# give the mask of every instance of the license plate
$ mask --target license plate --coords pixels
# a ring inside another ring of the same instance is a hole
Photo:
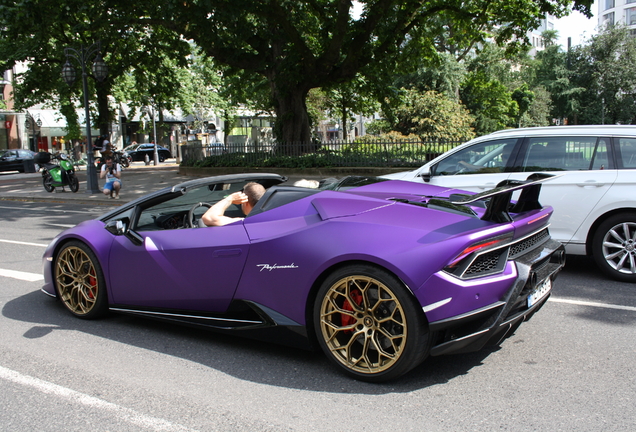
[[[541,299],[549,293],[551,289],[551,280],[548,278],[539,284],[535,290],[530,294],[528,295],[527,300],[527,306],[530,307],[537,303]]]

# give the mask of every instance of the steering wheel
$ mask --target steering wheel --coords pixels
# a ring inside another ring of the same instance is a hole
[[[189,210],[187,219],[186,224],[188,224],[190,228],[198,227],[199,226],[195,219],[194,218],[194,212],[197,208],[201,207],[205,207],[209,208],[213,206],[210,203],[200,202],[195,204]]]

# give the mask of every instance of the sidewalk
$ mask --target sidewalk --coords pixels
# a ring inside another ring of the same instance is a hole
[[[55,189],[51,194],[43,188],[41,173],[0,173],[0,200],[47,202],[70,202],[111,206],[119,206],[154,191],[193,179],[198,177],[179,174],[179,167],[172,159],[157,166],[151,165],[146,165],[142,162],[133,162],[130,167],[123,170],[122,177],[123,185],[120,194],[121,199],[117,200],[111,199],[101,192],[104,182],[98,175],[98,185],[99,193],[92,194],[86,192],[86,182],[87,172],[85,167],[76,173],[80,182],[80,190],[76,193],[72,193],[68,187]],[[313,178],[313,176],[306,176],[302,177],[290,176],[289,184],[301,178]]]
[[[186,181],[193,178],[179,174],[178,165],[172,161],[167,161],[156,166],[152,165],[147,166],[142,162],[134,162],[130,167],[123,170],[122,177],[123,185],[120,193],[121,199],[117,200],[111,199],[101,192],[104,182],[98,175],[98,185],[99,193],[91,194],[86,191],[86,182],[87,174],[86,167],[82,167],[80,171],[76,171],[81,187],[77,193],[72,193],[68,187],[55,189],[51,194],[43,188],[41,173],[0,173],[0,200],[11,200],[61,202],[74,202],[117,206],[145,195],[150,192],[154,191]]]

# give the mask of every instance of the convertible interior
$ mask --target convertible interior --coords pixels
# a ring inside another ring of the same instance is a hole
[[[208,208],[225,197],[237,191],[241,191],[247,182],[242,181],[234,183],[215,183],[188,190],[185,194],[164,202],[153,205],[142,210],[139,216],[135,230],[141,232],[146,231],[169,230],[196,227],[205,227],[201,220],[202,216]],[[254,215],[286,204],[319,192],[318,189],[290,186],[280,186],[259,182],[265,186],[267,190],[249,215]],[[224,213],[230,217],[240,217],[244,216],[239,206],[233,205]]]

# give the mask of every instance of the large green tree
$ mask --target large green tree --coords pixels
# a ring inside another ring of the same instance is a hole
[[[133,70],[137,79],[158,106],[168,107],[174,98],[169,97],[180,90],[180,81],[166,55],[178,65],[183,64],[189,51],[186,41],[193,41],[219,65],[224,65],[226,77],[243,77],[257,88],[267,85],[269,100],[265,102],[274,108],[279,124],[279,138],[286,141],[307,141],[311,137],[306,104],[307,93],[314,88],[333,88],[360,75],[375,85],[378,94],[396,91],[386,84],[399,66],[404,73],[434,59],[440,46],[451,47],[461,57],[476,43],[491,37],[514,47],[526,38],[526,30],[537,27],[545,12],[560,16],[571,6],[590,15],[590,0],[365,0],[358,2],[346,0],[138,0],[134,2],[118,0],[100,0],[89,2],[77,0],[0,0],[0,63],[6,67],[20,61],[30,62],[29,72],[22,77],[15,94],[18,107],[48,100],[67,107],[72,98],[59,78],[59,71],[65,60],[61,53],[64,46],[88,45],[101,39],[104,57],[111,68],[109,78],[101,84],[91,82],[91,91],[96,90],[101,125],[107,124],[108,104],[113,82]],[[75,97],[79,96],[80,86],[73,87]],[[361,12],[355,14],[354,2]]]
[[[15,108],[19,110],[41,103],[47,103],[59,109],[67,118],[71,135],[79,134],[74,106],[82,106],[82,87],[80,79],[70,88],[61,80],[61,69],[67,59],[64,54],[64,47],[78,48],[92,46],[97,41],[101,41],[101,52],[109,68],[108,78],[100,83],[88,76],[89,100],[98,102],[92,106],[97,113],[94,124],[98,125],[102,133],[108,132],[112,114],[109,108],[108,98],[113,92],[113,84],[123,77],[134,76],[137,92],[130,94],[126,100],[141,103],[148,103],[151,96],[156,104],[170,108],[174,105],[174,95],[179,92],[180,82],[175,66],[185,66],[190,49],[187,43],[171,30],[158,26],[153,28],[143,23],[135,22],[137,17],[128,15],[131,11],[113,9],[110,1],[58,0],[0,0],[0,67],[4,70],[22,62],[28,65],[27,71],[17,77],[14,88]],[[71,59],[79,79],[81,74],[79,63]],[[93,58],[88,58],[89,72]],[[135,101],[137,95],[144,95]]]
[[[574,112],[578,111],[579,101],[579,96],[586,90],[571,79],[576,75],[570,68],[570,53],[563,51],[560,45],[556,43],[558,33],[554,30],[544,31],[542,36],[546,42],[545,49],[537,52],[535,59],[528,64],[526,70],[531,72],[526,75],[526,81],[532,87],[541,87],[550,94],[550,117],[557,119],[571,118]]]
[[[570,122],[582,124],[614,124],[619,123],[636,124],[636,40],[629,34],[629,30],[621,26],[616,26],[594,36],[588,44],[575,48],[570,54],[569,63],[572,87],[580,90],[576,95],[577,104],[573,107],[570,118]]]
[[[352,15],[353,0],[231,0],[202,0],[198,1],[168,0],[139,0],[121,6],[140,10],[138,15],[172,30],[193,41],[218,62],[237,70],[248,71],[267,79],[272,102],[281,126],[281,139],[285,141],[308,141],[310,137],[310,123],[305,99],[312,88],[329,87],[351,80],[359,73],[369,77],[388,76],[387,72],[394,72],[396,62],[412,66],[425,60],[435,52],[442,35],[446,45],[466,46],[494,35],[489,31],[497,27],[496,39],[500,41],[524,41],[528,29],[537,28],[540,19],[546,12],[561,17],[571,5],[589,15],[592,0],[432,0],[413,1],[379,0],[360,1],[361,15]]]

